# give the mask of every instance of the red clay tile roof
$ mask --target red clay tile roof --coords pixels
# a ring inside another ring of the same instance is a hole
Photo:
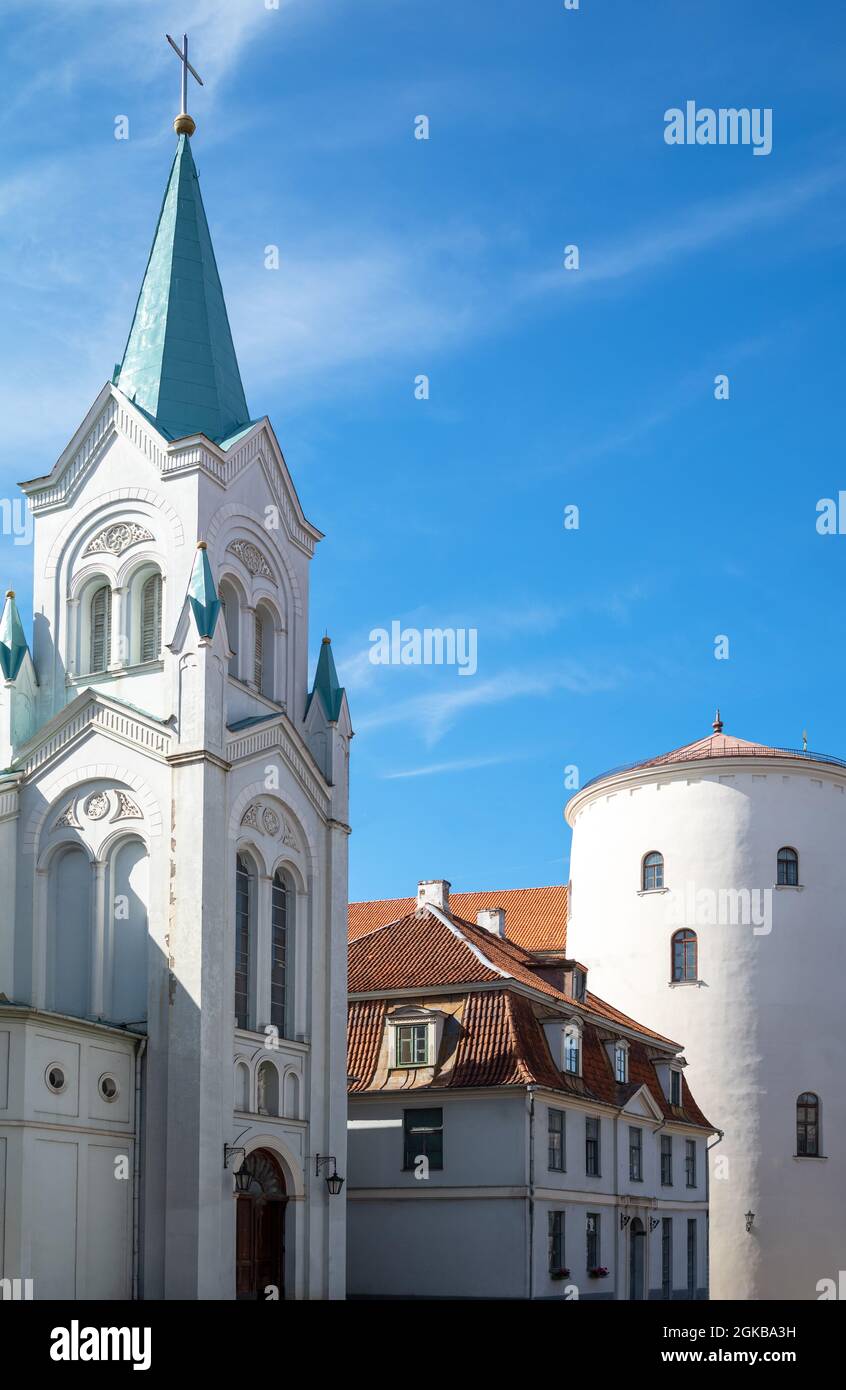
[[[467,999],[454,1069],[449,1078],[449,1087],[471,1087],[538,1084],[554,1088],[560,1086],[560,1076],[555,1067],[529,1000],[509,990],[472,993]]]
[[[348,992],[356,994],[441,987],[453,985],[493,983],[508,978],[559,1001],[564,1000],[575,1013],[591,1012],[613,1023],[675,1047],[670,1040],[634,1020],[588,991],[583,1003],[577,1003],[537,972],[541,963],[525,949],[451,913],[452,929],[432,911],[413,912],[350,943]]]
[[[375,1070],[382,1042],[387,1002],[383,1000],[366,1000],[351,1004],[348,1011],[347,1064],[348,1083],[350,1092],[366,1090]]]
[[[484,908],[503,907],[506,912],[506,930],[510,940],[535,952],[564,951],[566,947],[567,887],[561,884],[544,887],[450,894],[450,911],[464,919],[475,921],[477,913]],[[353,941],[365,934],[411,913],[416,905],[416,897],[350,903],[349,908],[349,940]]]
[[[703,759],[744,756],[759,757],[779,757],[802,758],[803,754],[796,750],[774,748],[721,733],[714,733],[682,747],[635,765],[643,768],[671,763]]]

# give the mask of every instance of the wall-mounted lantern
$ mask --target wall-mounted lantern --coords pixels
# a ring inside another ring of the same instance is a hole
[[[335,1156],[318,1155],[315,1159],[315,1173],[318,1178],[323,1168],[332,1168],[326,1177],[327,1188],[331,1196],[340,1195],[345,1179],[337,1173],[337,1165]]]
[[[751,1233],[753,1226],[755,1217],[755,1213],[750,1210],[745,1213],[745,1228],[747,1233]]]

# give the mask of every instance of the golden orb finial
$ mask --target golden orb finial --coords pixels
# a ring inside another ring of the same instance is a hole
[[[174,130],[177,135],[183,135],[192,136],[196,130],[196,125],[192,117],[188,114],[183,112],[178,115],[173,122],[173,126]]]

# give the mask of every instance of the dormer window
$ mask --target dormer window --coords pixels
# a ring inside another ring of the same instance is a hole
[[[572,990],[573,998],[578,1001],[584,1001],[586,989],[586,977],[585,972],[580,969],[574,969],[572,973]]]
[[[443,1020],[443,1015],[416,1008],[405,1008],[388,1019],[389,1069],[409,1069],[434,1066],[438,1051]]]
[[[623,1084],[627,1083],[629,1078],[629,1060],[628,1055],[629,1051],[628,1044],[624,1041],[620,1040],[615,1043],[614,1050],[614,1069],[615,1079],[618,1083]]]
[[[682,1079],[681,1072],[674,1068],[670,1070],[670,1101],[672,1106],[681,1106],[682,1100]]]
[[[566,1073],[577,1076],[581,1076],[581,1027],[574,1022],[567,1025],[564,1030],[563,1041],[563,1069]]]

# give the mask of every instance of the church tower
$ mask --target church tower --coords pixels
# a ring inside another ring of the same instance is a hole
[[[344,1294],[344,1199],[325,1178],[345,1171],[346,1109],[345,1055],[349,709],[325,638],[312,691],[308,685],[309,567],[322,533],[306,519],[272,426],[248,410],[191,148],[194,126],[183,97],[174,158],[123,357],[53,469],[23,485],[34,527],[34,622],[30,650],[13,593],[6,595],[0,626],[0,1277],[33,1279],[35,1298],[338,1298]]]

